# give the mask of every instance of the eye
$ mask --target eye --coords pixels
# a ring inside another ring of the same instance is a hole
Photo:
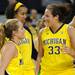
[[[23,15],[27,15],[27,13],[25,12],[20,13]]]

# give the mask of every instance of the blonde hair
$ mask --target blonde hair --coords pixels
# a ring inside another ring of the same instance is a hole
[[[4,43],[5,39],[4,26],[3,28],[4,24],[2,23],[0,23],[0,34],[1,32],[0,37],[0,49],[1,49]]]
[[[12,38],[12,33],[13,31],[17,31],[18,29],[18,22],[20,22],[16,19],[8,19],[5,23],[4,28],[6,37],[10,39]]]

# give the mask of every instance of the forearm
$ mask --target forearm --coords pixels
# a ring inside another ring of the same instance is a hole
[[[0,70],[5,72],[7,65],[7,63],[1,62]]]
[[[40,69],[40,64],[41,60],[40,57],[38,57],[36,63],[36,65],[35,74],[38,75],[38,73]]]
[[[11,59],[10,58],[8,59],[3,56],[2,55],[1,64],[1,66],[0,67],[2,71],[3,69],[4,73],[7,67],[10,62]]]
[[[1,62],[0,67],[0,75],[5,75],[4,72],[5,74],[5,69],[3,64]]]

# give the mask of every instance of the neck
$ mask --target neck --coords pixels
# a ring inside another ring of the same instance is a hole
[[[50,27],[54,33],[55,32],[59,29],[57,28],[60,28],[61,27],[63,23],[56,23]]]
[[[13,37],[11,40],[18,45],[20,41],[17,37]]]

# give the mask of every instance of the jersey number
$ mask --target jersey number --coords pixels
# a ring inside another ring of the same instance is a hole
[[[60,54],[60,47],[58,46],[52,47],[54,46],[51,46],[47,47],[51,50],[47,53],[52,54]],[[54,49],[56,49],[55,53],[54,50]]]

